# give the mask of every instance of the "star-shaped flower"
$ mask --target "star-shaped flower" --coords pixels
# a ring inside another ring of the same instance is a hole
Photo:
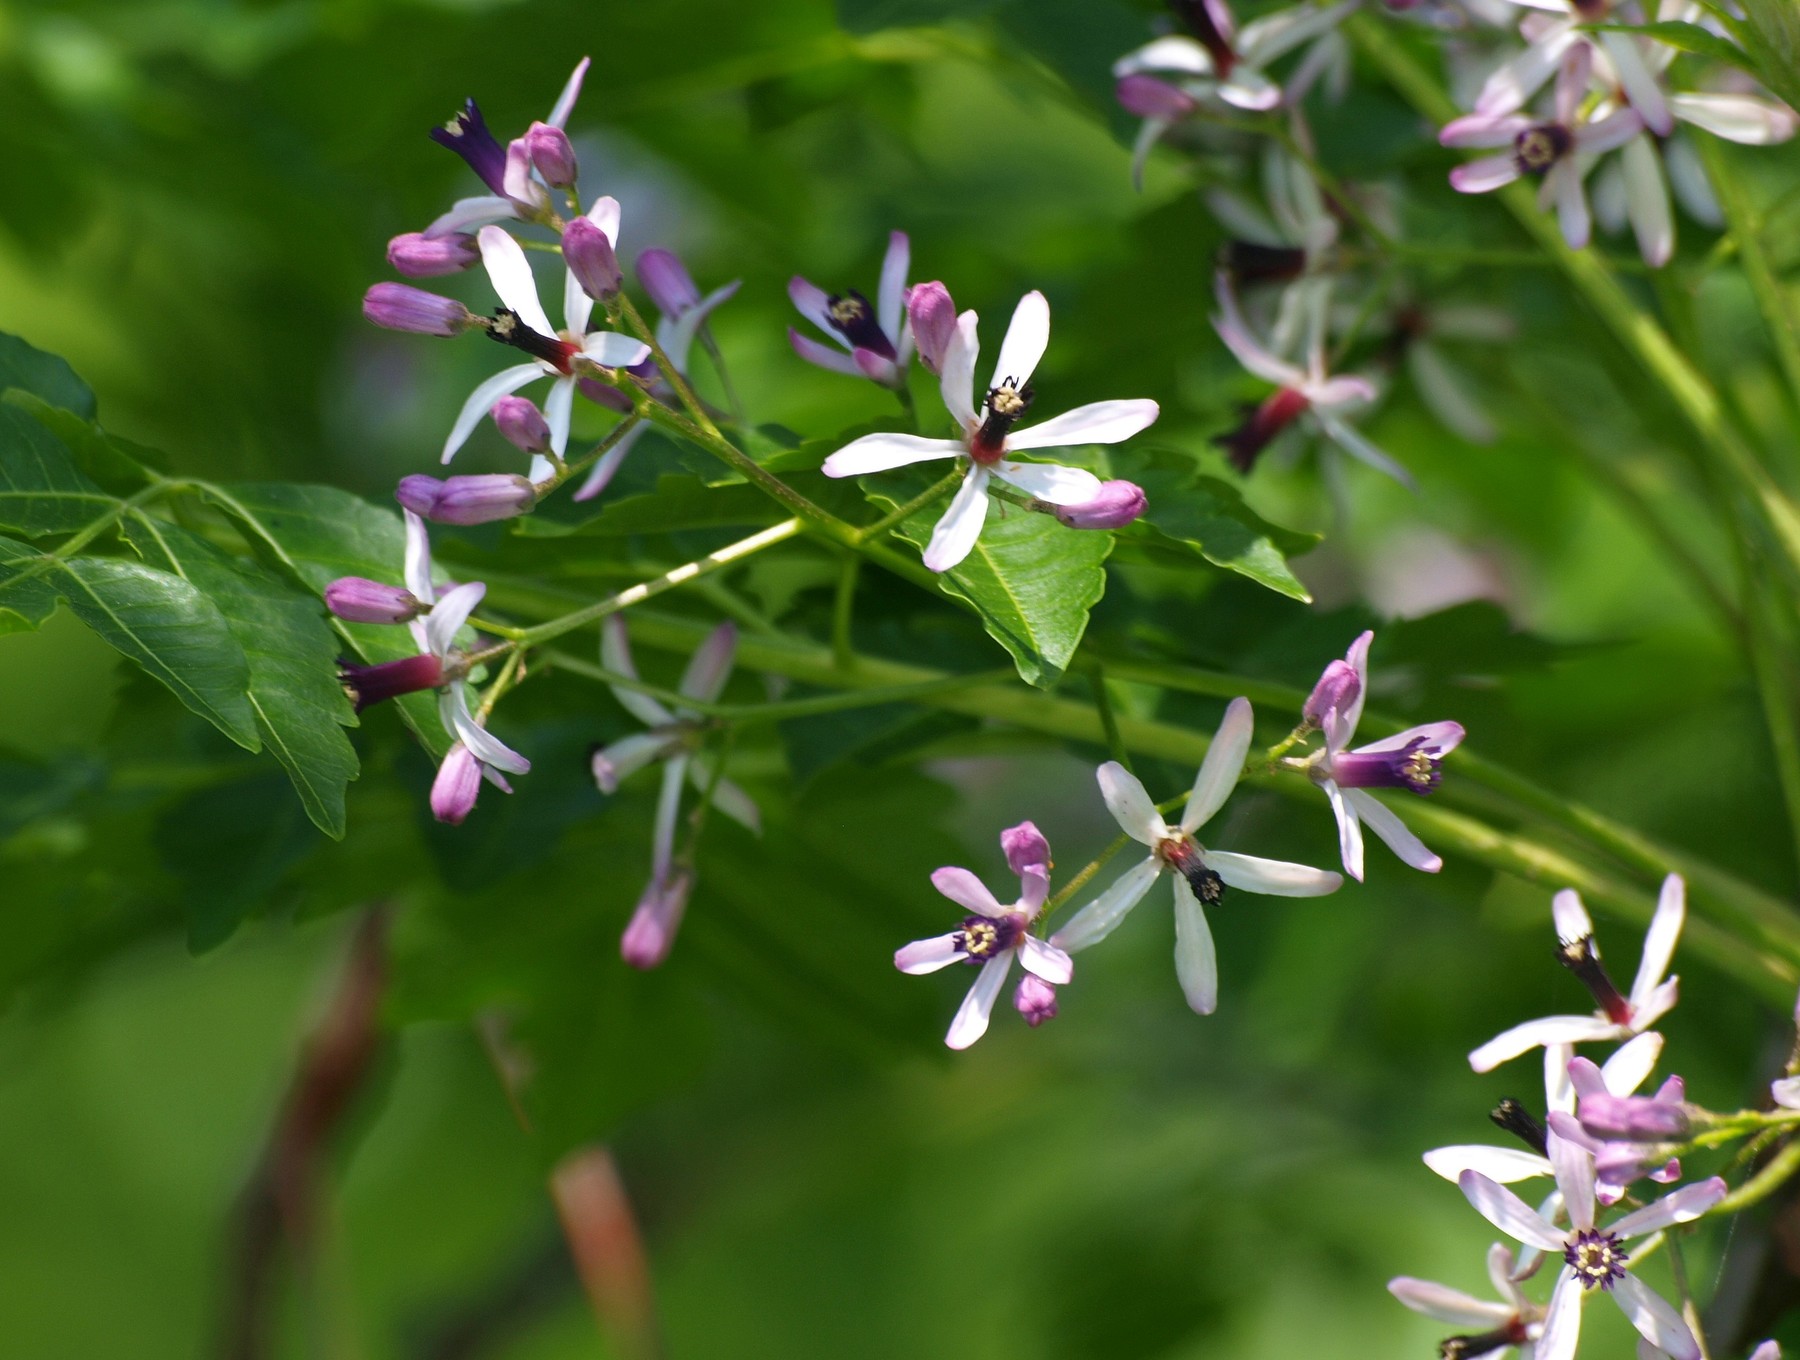
[[[799,275],[791,279],[787,291],[797,310],[840,347],[828,347],[790,327],[787,335],[800,358],[833,372],[865,377],[890,388],[904,387],[913,345],[906,308],[910,244],[905,232],[893,231],[883,263],[875,303],[853,289],[832,295]]]
[[[1499,1242],[1490,1247],[1487,1259],[1489,1278],[1500,1301],[1484,1301],[1440,1283],[1409,1277],[1396,1277],[1387,1286],[1395,1297],[1411,1310],[1456,1326],[1469,1328],[1475,1334],[1454,1336],[1440,1345],[1439,1354],[1448,1357],[1502,1357],[1510,1347],[1518,1347],[1520,1360],[1534,1360],[1535,1342],[1542,1330],[1543,1309],[1525,1297],[1514,1277],[1518,1265],[1512,1250]]]

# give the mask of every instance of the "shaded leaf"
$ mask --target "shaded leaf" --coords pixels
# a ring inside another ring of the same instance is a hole
[[[77,531],[103,516],[118,500],[103,490],[79,471],[64,442],[12,402],[0,402],[0,525],[31,537]]]
[[[1317,536],[1283,529],[1268,522],[1247,505],[1237,489],[1221,479],[1200,475],[1185,454],[1155,453],[1147,465],[1132,468],[1129,475],[1145,489],[1148,503],[1144,516],[1120,534],[1125,541],[1149,545],[1176,546],[1298,601],[1309,602],[1311,597],[1289,567],[1286,556],[1305,552],[1318,542]]]
[[[64,408],[85,419],[92,419],[97,411],[93,392],[62,358],[37,349],[16,335],[0,332],[0,391],[15,388],[31,393],[53,406]]]

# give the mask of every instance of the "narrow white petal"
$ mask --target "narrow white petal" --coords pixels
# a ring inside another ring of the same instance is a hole
[[[1515,1194],[1479,1172],[1470,1170],[1459,1176],[1459,1186],[1473,1207],[1495,1226],[1520,1241],[1547,1251],[1561,1252],[1565,1236]]]
[[[959,314],[956,329],[944,356],[940,378],[940,393],[946,409],[964,430],[972,430],[977,424],[974,399],[974,374],[979,355],[978,315],[971,310]]]
[[[449,650],[455,637],[485,594],[485,583],[470,582],[453,587],[440,596],[425,621],[428,643],[434,653],[443,657]]]
[[[1168,834],[1168,828],[1141,782],[1120,763],[1110,760],[1097,768],[1096,778],[1105,804],[1127,835],[1145,845],[1153,846]]]
[[[605,236],[609,244],[616,246],[619,238],[622,218],[621,204],[613,196],[599,196],[592,204],[585,215]]]
[[[1559,1274],[1550,1295],[1540,1335],[1536,1345],[1536,1360],[1574,1360],[1579,1340],[1582,1311],[1586,1290],[1574,1279],[1571,1268],[1565,1266]],[[1560,1241],[1554,1249],[1560,1250]]]
[[[678,753],[665,763],[653,829],[653,877],[659,882],[666,880],[671,865],[681,791],[686,777],[688,755]]]
[[[1688,1185],[1644,1207],[1627,1214],[1609,1226],[1611,1231],[1623,1239],[1643,1236],[1677,1224],[1691,1222],[1703,1216],[1725,1196],[1728,1187],[1722,1179],[1716,1176],[1705,1181]]]
[[[826,370],[850,376],[862,376],[862,371],[854,357],[843,350],[823,343],[790,327],[788,331],[789,341],[796,354],[804,360]]]
[[[1513,154],[1507,154],[1478,158],[1453,168],[1449,176],[1450,185],[1460,193],[1473,194],[1491,192],[1517,180],[1521,174]]]
[[[1383,753],[1403,750],[1417,742],[1426,750],[1436,753],[1447,753],[1459,746],[1467,733],[1460,723],[1446,720],[1414,726],[1399,733],[1356,747],[1358,753]]]
[[[695,782],[704,788],[710,788],[713,807],[759,837],[763,833],[759,807],[744,789],[728,778],[718,778],[715,783],[698,757],[695,761],[696,777]]]
[[[1774,102],[1741,95],[1679,93],[1669,96],[1669,103],[1675,116],[1717,136],[1739,143],[1758,145],[1772,144],[1792,139],[1800,122],[1793,111]]]
[[[1397,813],[1363,790],[1346,790],[1345,795],[1364,823],[1406,864],[1423,872],[1434,873],[1441,871],[1443,860],[1431,850],[1404,823]]]
[[[1565,19],[1547,28],[1530,46],[1496,70],[1488,79],[1476,99],[1475,111],[1482,114],[1503,115],[1522,109],[1531,98],[1553,75],[1565,52],[1580,36],[1575,29],[1573,19]]]
[[[518,206],[511,200],[502,196],[483,196],[457,200],[448,211],[432,221],[422,234],[431,239],[464,232],[483,225],[518,218]]]
[[[966,1049],[980,1038],[987,1030],[993,1006],[1004,984],[1012,963],[1013,951],[1005,951],[983,965],[976,981],[969,991],[952,1022],[945,1041],[948,1047],[958,1050]]]
[[[594,465],[572,499],[579,502],[594,498],[603,492],[634,447],[651,426],[641,420],[624,433]]]
[[[448,463],[481,421],[498,401],[546,374],[544,366],[534,362],[505,369],[483,382],[471,393],[460,410],[444,445],[441,462]]]
[[[1282,90],[1280,86],[1250,66],[1241,65],[1234,68],[1230,77],[1218,85],[1219,99],[1234,107],[1259,112],[1274,109],[1282,102]]]
[[[1231,794],[1241,776],[1254,729],[1254,718],[1251,703],[1239,696],[1231,701],[1207,751],[1185,805],[1179,826],[1191,834],[1211,819]]]
[[[550,447],[559,459],[566,454],[571,423],[575,384],[574,377],[559,377],[553,381],[543,408],[550,435]]]
[[[1272,354],[1257,341],[1244,318],[1225,274],[1221,272],[1216,279],[1214,291],[1222,314],[1213,321],[1216,332],[1245,369],[1255,376],[1282,387],[1300,387],[1305,381],[1305,375],[1301,370]]]
[[[1188,1004],[1198,1014],[1210,1014],[1217,1008],[1218,984],[1216,949],[1204,911],[1187,881],[1178,874],[1172,878],[1174,892],[1175,942],[1174,956],[1178,980]]]
[[[1024,450],[1122,442],[1145,429],[1157,419],[1160,409],[1155,401],[1145,398],[1096,402],[1078,407],[1039,424],[1014,431],[1007,438],[1008,450]]]
[[[1648,136],[1640,134],[1625,145],[1621,152],[1621,167],[1625,186],[1627,210],[1642,258],[1653,268],[1660,268],[1668,262],[1674,251],[1675,231],[1668,187],[1663,175],[1660,156]]]
[[[973,549],[983,528],[988,508],[987,486],[988,471],[978,466],[972,466],[937,526],[921,560],[928,569],[941,572],[949,570],[964,560]]]
[[[695,650],[678,686],[679,692],[686,697],[708,703],[716,701],[727,683],[733,666],[737,642],[736,624],[726,622],[713,629]]]
[[[1101,482],[1094,474],[1083,469],[1053,464],[1026,464],[1003,460],[993,465],[991,471],[993,475],[1039,499],[1057,505],[1079,505],[1094,499],[1101,491]]]
[[[1548,1044],[1598,1042],[1624,1037],[1620,1027],[1596,1016],[1555,1016],[1529,1021],[1509,1029],[1470,1053],[1471,1068],[1477,1072],[1485,1072],[1540,1045]]]
[[[1073,961],[1063,949],[1031,935],[1022,938],[1019,951],[1022,965],[1029,971],[1054,985],[1066,985],[1072,980]]]
[[[584,336],[582,340],[583,354],[596,362],[611,367],[628,367],[641,363],[650,356],[650,348],[633,336],[611,331],[595,331]]]
[[[1111,70],[1115,78],[1146,71],[1171,72],[1205,76],[1213,72],[1213,64],[1209,54],[1195,40],[1184,35],[1171,35],[1156,40],[1118,59]]]
[[[407,589],[422,603],[429,606],[435,599],[428,531],[422,518],[409,509],[402,509],[405,524],[404,579]]]
[[[1359,883],[1364,880],[1364,843],[1361,824],[1357,811],[1334,782],[1327,780],[1320,785],[1328,799],[1338,826],[1341,860],[1345,872]]]
[[[1588,1230],[1594,1226],[1595,1162],[1590,1150],[1578,1142],[1559,1136],[1553,1130],[1548,1137],[1548,1150],[1558,1188],[1562,1194],[1565,1208],[1569,1214],[1571,1225],[1578,1230]]]
[[[1646,66],[1641,45],[1633,36],[1617,31],[1603,31],[1597,36],[1612,64],[1631,107],[1657,136],[1666,137],[1673,131],[1674,121],[1660,82]]]
[[[880,472],[903,466],[961,455],[966,451],[961,442],[899,433],[878,433],[861,437],[826,459],[821,470],[829,477],[840,478]]]
[[[1702,1352],[1687,1324],[1673,1306],[1631,1274],[1615,1281],[1609,1292],[1627,1318],[1644,1338],[1674,1360],[1700,1360]]]
[[[639,678],[629,647],[625,621],[622,615],[614,614],[603,619],[601,638],[601,664],[608,671],[634,680]],[[615,686],[612,691],[619,704],[649,727],[666,726],[675,722],[675,716],[658,701],[650,696],[633,690]]]
[[[1657,909],[1647,930],[1639,969],[1629,995],[1634,1008],[1641,1009],[1650,1001],[1652,991],[1661,983],[1668,970],[1684,924],[1686,905],[1684,880],[1677,874],[1669,874],[1662,885]]]
[[[1007,915],[1007,909],[1000,904],[976,875],[963,867],[947,866],[935,870],[931,876],[932,884],[940,893],[966,910],[986,917],[995,918]]]
[[[1010,381],[1021,387],[1028,384],[1047,346],[1050,324],[1048,302],[1040,291],[1033,290],[1022,297],[1015,310],[999,352],[992,385]]]
[[[1416,489],[1416,483],[1410,472],[1349,424],[1331,415],[1314,412],[1323,432],[1344,451],[1410,489]]]
[[[801,276],[797,275],[790,279],[787,292],[797,310],[824,334],[842,345],[844,341],[830,319],[830,295],[823,289]]]
[[[1498,432],[1493,421],[1472,392],[1463,373],[1445,357],[1440,348],[1429,340],[1421,338],[1414,341],[1406,350],[1408,372],[1419,395],[1434,416],[1453,433],[1472,443],[1487,444],[1496,440]]]
[[[881,270],[877,294],[876,309],[878,325],[891,341],[898,341],[904,321],[904,302],[910,259],[910,242],[905,232],[892,231]]]
[[[1342,886],[1342,876],[1334,871],[1321,870],[1300,864],[1223,851],[1209,850],[1204,854],[1206,862],[1228,886],[1268,895],[1308,897],[1330,894]]]
[[[1568,944],[1594,935],[1593,923],[1578,894],[1572,889],[1562,889],[1554,895],[1552,904],[1554,928],[1559,942]]]
[[[590,758],[590,770],[601,793],[609,795],[615,793],[622,782],[636,772],[661,757],[669,747],[669,739],[664,733],[638,731],[594,751]]]
[[[495,292],[505,306],[515,312],[527,326],[545,336],[553,336],[555,332],[540,302],[534,275],[523,250],[511,235],[497,226],[485,226],[478,232],[477,239],[483,262]]]
[[[559,128],[565,127],[581,90],[582,84],[590,65],[590,58],[584,57],[577,64],[561,92],[546,121],[549,125]]]
[[[1308,41],[1328,32],[1356,6],[1353,0],[1326,7],[1293,6],[1253,21],[1244,27],[1235,47],[1244,63],[1261,67]]]
[[[528,773],[531,767],[529,760],[508,747],[475,721],[469,709],[464,684],[460,681],[452,683],[447,693],[440,698],[440,720],[448,709],[449,720],[446,726],[451,727],[471,753],[484,764],[514,774]]]
[[[1081,909],[1051,937],[1051,943],[1069,952],[1078,951],[1104,940],[1142,899],[1162,872],[1162,865],[1150,856],[1122,875],[1097,897]]]
[[[1358,682],[1356,691],[1344,709],[1336,737],[1339,743],[1346,746],[1353,740],[1365,706],[1369,681],[1369,664],[1368,657],[1374,634],[1372,630],[1365,630],[1352,643],[1346,653],[1345,659],[1356,675]]]
[[[1142,192],[1144,174],[1150,152],[1171,124],[1168,120],[1154,117],[1144,119],[1134,140],[1131,159],[1130,174],[1132,184],[1135,190]]]
[[[1620,1047],[1605,1061],[1600,1070],[1607,1091],[1618,1096],[1630,1095],[1638,1089],[1652,1072],[1660,1056],[1664,1041],[1660,1034],[1646,1033],[1635,1037]]]
[[[939,936],[913,942],[895,952],[895,965],[900,971],[914,975],[933,973],[965,957],[955,944],[962,932],[952,932]]]
[[[1448,1181],[1457,1182],[1465,1171],[1474,1171],[1498,1183],[1507,1184],[1525,1179],[1553,1175],[1549,1159],[1525,1149],[1482,1145],[1451,1145],[1430,1150],[1423,1154],[1423,1160],[1429,1169]]]
[[[1511,1309],[1503,1304],[1478,1300],[1469,1295],[1439,1283],[1400,1276],[1388,1283],[1389,1291],[1403,1304],[1414,1311],[1455,1326],[1475,1331],[1485,1331],[1506,1322],[1511,1316]]]
[[[565,269],[564,282],[563,312],[566,330],[574,337],[585,336],[591,316],[594,301],[581,286],[573,272]]]

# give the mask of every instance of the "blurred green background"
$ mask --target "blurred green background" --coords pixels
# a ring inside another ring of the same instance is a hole
[[[33,1360],[214,1354],[232,1270],[231,1212],[348,944],[353,909],[393,902],[395,964],[380,1055],[332,1144],[316,1272],[278,1297],[275,1355],[535,1360],[606,1355],[563,1253],[543,1178],[564,1148],[609,1139],[641,1219],[672,1357],[1424,1358],[1447,1331],[1395,1305],[1382,1286],[1402,1272],[1481,1289],[1488,1228],[1417,1157],[1440,1142],[1489,1141],[1485,1112],[1503,1093],[1541,1100],[1536,1062],[1475,1078],[1465,1051],[1514,1021],[1584,1004],[1550,956],[1548,893],[1456,861],[1430,879],[1373,850],[1368,884],[1319,901],[1235,900],[1219,915],[1223,1008],[1198,1020],[1173,986],[1161,893],[1081,969],[1057,1022],[1031,1033],[1010,1013],[966,1056],[938,1044],[964,977],[899,978],[888,952],[950,922],[925,875],[961,862],[1000,882],[999,829],[1034,817],[1071,873],[1113,834],[1090,774],[1098,752],[899,713],[886,746],[845,731],[789,733],[745,753],[772,827],[763,845],[714,825],[684,938],[663,971],[627,976],[615,940],[646,870],[650,791],[638,783],[603,805],[581,756],[629,723],[598,688],[522,689],[515,715],[538,770],[454,832],[425,817],[430,768],[387,713],[364,723],[348,840],[330,846],[308,828],[278,770],[229,749],[64,615],[39,633],[0,636],[0,1205],[0,1350]],[[1025,288],[1046,289],[1057,327],[1037,386],[1050,411],[1108,395],[1162,400],[1156,439],[1221,472],[1208,441],[1258,392],[1210,335],[1210,268],[1220,237],[1172,157],[1131,192],[1128,121],[1110,105],[1109,61],[1146,37],[1151,9],[1114,0],[664,0],[660,3],[13,1],[0,8],[0,326],[67,358],[97,391],[104,424],[199,475],[331,482],[384,500],[398,475],[430,469],[457,401],[493,364],[487,347],[375,332],[357,312],[390,235],[418,228],[476,181],[423,134],[472,94],[503,135],[544,114],[577,57],[596,62],[572,125],[586,185],[625,203],[623,251],[677,247],[704,287],[745,280],[714,326],[754,418],[816,437],[893,414],[883,392],[801,364],[784,343],[789,274],[869,288],[890,228],[912,233],[915,279],[940,278],[996,327]],[[1246,494],[1272,520],[1328,535],[1297,567],[1319,601],[1309,610],[1219,573],[1116,572],[1093,636],[1162,639],[1194,661],[1302,685],[1376,619],[1380,703],[1403,716],[1462,718],[1480,752],[1787,895],[1794,884],[1756,701],[1734,653],[1659,556],[1584,474],[1583,451],[1617,458],[1677,510],[1694,491],[1668,472],[1667,420],[1548,272],[1440,268],[1416,279],[1430,297],[1511,309],[1518,341],[1460,354],[1504,435],[1479,449],[1441,430],[1399,380],[1369,429],[1419,476],[1418,496],[1354,469],[1349,520],[1339,522],[1310,458],[1261,467]],[[1452,201],[1430,131],[1366,74],[1344,105],[1315,119],[1326,162],[1385,193],[1418,239],[1513,246],[1495,205]],[[1687,956],[1666,1062],[1703,1102],[1751,1099],[1786,1040],[1778,1011]],[[1775,430],[1780,398],[1742,285],[1713,274],[1683,301],[1734,403]],[[1327,810],[1245,791],[1227,813],[1221,843],[1327,864],[1335,853]],[[469,1016],[504,1012],[536,1064],[534,1132],[519,1129]],[[978,639],[933,638],[878,585],[861,636],[870,650],[1003,662]],[[801,564],[738,583],[783,627],[824,618],[832,575]],[[1617,1310],[1594,1307],[1584,1357],[1631,1353]],[[635,544],[563,565],[575,589],[616,577]],[[1131,702],[1209,728],[1218,705],[1145,691]],[[778,775],[820,744],[833,753],[784,800]],[[1636,930],[1601,924],[1617,972],[1635,965]],[[646,442],[627,484],[645,488],[674,452]],[[1166,797],[1193,772],[1148,761],[1139,771]],[[485,429],[461,469],[506,465]],[[463,536],[469,556],[507,551],[486,529]]]

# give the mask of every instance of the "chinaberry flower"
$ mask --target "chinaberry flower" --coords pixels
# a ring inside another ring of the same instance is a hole
[[[1350,0],[1332,5],[1300,4],[1259,17],[1239,31],[1225,0],[1171,0],[1171,7],[1185,32],[1162,37],[1115,60],[1112,73],[1118,81],[1143,72],[1173,77],[1180,91],[1195,100],[1252,111],[1272,110],[1283,102],[1284,88],[1265,73],[1268,65],[1304,44],[1332,37],[1339,23],[1356,7]],[[1319,73],[1319,66],[1336,53],[1330,47],[1304,61],[1289,82],[1287,98],[1297,98]]]
[[[1548,1297],[1535,1360],[1571,1360],[1577,1349],[1584,1297],[1595,1288],[1610,1295],[1644,1338],[1678,1360],[1700,1360],[1701,1350],[1679,1312],[1630,1273],[1630,1252],[1626,1245],[1632,1239],[1701,1217],[1725,1196],[1727,1185],[1719,1177],[1684,1187],[1601,1228],[1595,1221],[1594,1164],[1588,1151],[1567,1140],[1552,1138],[1550,1153],[1569,1226],[1559,1227],[1500,1184],[1474,1170],[1463,1172],[1459,1187],[1477,1211],[1505,1233],[1564,1262]]]
[[[1331,663],[1309,701],[1307,717],[1320,702],[1331,700],[1317,721],[1326,738],[1323,748],[1296,764],[1326,793],[1338,824],[1344,870],[1361,882],[1365,863],[1362,828],[1366,824],[1406,863],[1425,872],[1438,872],[1443,861],[1406,827],[1401,818],[1367,791],[1378,788],[1404,789],[1419,795],[1430,795],[1441,781],[1441,760],[1463,740],[1464,728],[1453,720],[1423,725],[1357,748],[1350,749],[1363,710],[1368,684],[1368,651],[1374,634],[1367,630],[1353,642],[1343,663]],[[1339,667],[1348,666],[1348,677]]]
[[[1092,499],[1072,505],[1058,505],[1046,502],[1035,503],[1032,508],[1051,514],[1061,523],[1070,528],[1109,530],[1123,527],[1139,518],[1147,507],[1147,498],[1142,488],[1131,482],[1123,480],[1109,480],[1101,484]]]
[[[893,231],[884,260],[874,303],[853,288],[832,295],[799,275],[792,278],[787,288],[791,300],[800,313],[838,346],[826,346],[790,326],[788,333],[791,345],[802,359],[831,371],[868,378],[890,388],[904,387],[913,345],[906,308],[909,239],[904,232]]]
[[[1374,400],[1375,389],[1366,379],[1353,376],[1329,376],[1325,370],[1324,310],[1328,297],[1309,295],[1305,368],[1279,357],[1254,336],[1243,315],[1227,276],[1221,272],[1215,281],[1220,313],[1212,322],[1221,339],[1250,374],[1277,386],[1278,390],[1259,404],[1238,429],[1215,439],[1238,470],[1249,473],[1262,451],[1288,428],[1303,420],[1310,421],[1328,441],[1358,459],[1410,487],[1413,483],[1409,473],[1352,426],[1344,417]]]
[[[1339,226],[1309,168],[1296,156],[1272,142],[1263,152],[1262,177],[1267,210],[1232,189],[1218,188],[1205,193],[1207,206],[1231,235],[1221,252],[1220,269],[1237,285],[1281,284],[1280,300],[1269,333],[1272,352],[1288,356],[1305,338],[1303,332],[1313,312],[1326,305],[1314,295],[1328,296]]]
[[[418,233],[408,233],[391,238],[387,251],[388,262],[396,271],[409,277],[431,277],[458,273],[476,263],[480,256],[474,237],[466,233],[455,233],[434,238]]]
[[[1647,1031],[1673,1007],[1678,997],[1678,977],[1665,977],[1685,918],[1685,883],[1673,873],[1665,879],[1654,916],[1647,930],[1639,969],[1629,994],[1621,994],[1602,965],[1591,920],[1574,890],[1561,890],[1552,901],[1559,942],[1558,959],[1586,985],[1599,1007],[1592,1015],[1554,1016],[1526,1022],[1497,1036],[1469,1054],[1472,1069],[1483,1073],[1540,1045],[1622,1041]]]
[[[1387,1286],[1396,1299],[1414,1311],[1469,1331],[1446,1338],[1437,1349],[1442,1360],[1473,1360],[1477,1357],[1501,1357],[1509,1348],[1518,1347],[1521,1360],[1533,1360],[1536,1340],[1542,1329],[1543,1309],[1525,1296],[1514,1277],[1519,1267],[1512,1249],[1497,1243],[1490,1248],[1487,1259],[1488,1274],[1499,1301],[1484,1301],[1440,1283],[1408,1277],[1396,1277]]]
[[[565,328],[559,332],[551,324],[541,304],[531,267],[518,241],[497,226],[483,226],[477,237],[486,271],[502,305],[488,326],[489,336],[530,356],[530,362],[504,369],[479,385],[465,402],[445,442],[441,461],[448,463],[476,427],[500,399],[546,376],[553,382],[543,410],[550,430],[550,449],[559,459],[566,451],[576,385],[576,361],[583,359],[611,367],[630,366],[648,356],[648,348],[634,337],[610,331],[587,331],[594,301],[566,268],[563,307]],[[601,198],[587,215],[610,237],[616,236],[620,211],[616,200]],[[533,460],[530,477],[540,481],[551,472],[551,463],[539,454]]]
[[[986,519],[988,480],[992,475],[1051,505],[1079,505],[1093,500],[1101,489],[1100,479],[1085,470],[1052,464],[1025,464],[1008,458],[1013,452],[1125,441],[1156,420],[1160,408],[1151,400],[1116,400],[1088,404],[1036,425],[1015,429],[1032,404],[1034,393],[1030,380],[1047,346],[1050,308],[1042,294],[1034,290],[1020,301],[1003,341],[993,379],[977,409],[973,384],[979,349],[976,312],[963,312],[944,360],[940,386],[945,404],[963,433],[954,440],[895,433],[866,435],[827,457],[822,470],[830,477],[857,476],[928,461],[955,458],[968,461],[963,482],[937,525],[923,558],[926,567],[943,572],[959,564],[974,547]]]
[[[383,328],[448,338],[482,324],[462,303],[427,291],[392,282],[381,282],[371,286],[364,296],[363,311],[367,320]]]
[[[1668,1146],[1686,1139],[1692,1122],[1685,1100],[1685,1084],[1678,1075],[1667,1078],[1652,1097],[1615,1089],[1602,1068],[1579,1056],[1569,1063],[1569,1079],[1578,1099],[1574,1111],[1554,1110],[1547,1119],[1553,1133],[1584,1148],[1594,1158],[1598,1200],[1605,1205],[1618,1202],[1633,1182],[1645,1176],[1660,1183],[1671,1183],[1681,1178],[1680,1162],[1668,1155]]]
[[[712,806],[754,832],[760,832],[759,808],[739,786],[725,777],[716,777],[713,757],[700,748],[705,728],[698,712],[678,706],[671,710],[653,696],[618,684],[611,687],[618,703],[648,728],[593,751],[589,764],[600,792],[611,795],[623,779],[652,763],[663,762],[662,782],[654,821],[652,877],[621,942],[624,961],[640,968],[655,967],[666,956],[692,885],[692,870],[675,864],[674,843],[683,784],[690,781],[704,793],[710,789]],[[716,700],[730,677],[737,641],[735,626],[727,622],[713,631],[697,648],[678,686],[681,695],[705,704]],[[631,681],[638,679],[622,616],[610,615],[603,624],[601,658],[606,669]]]
[[[543,453],[550,446],[551,430],[541,410],[529,399],[516,396],[503,397],[493,405],[491,415],[497,429],[507,440],[522,451],[531,454]]]
[[[934,281],[910,287],[906,296],[908,326],[917,348],[922,367],[935,376],[941,375],[943,364],[957,331],[957,314],[951,296],[943,283]]]
[[[1165,872],[1172,877],[1176,930],[1175,959],[1178,978],[1190,1007],[1201,1015],[1213,1012],[1217,1002],[1217,959],[1204,908],[1221,902],[1226,886],[1255,893],[1303,897],[1333,893],[1344,881],[1337,873],[1288,862],[1208,849],[1193,834],[1221,808],[1240,778],[1253,730],[1253,711],[1247,698],[1233,699],[1202,763],[1178,824],[1166,824],[1141,783],[1120,764],[1108,761],[1096,773],[1105,803],[1127,835],[1150,848],[1150,854],[1074,915],[1050,940],[1071,953],[1095,945],[1111,933]]]
[[[657,340],[677,371],[686,372],[691,347],[713,312],[737,293],[741,280],[734,280],[702,296],[680,257],[665,249],[649,249],[640,253],[637,260],[637,271],[640,282],[658,309]]]
[[[951,1049],[967,1049],[987,1031],[993,1007],[1016,957],[1030,976],[1020,985],[1015,1006],[1033,1027],[1056,1013],[1055,986],[1070,982],[1073,962],[1062,949],[1035,936],[1030,930],[1047,897],[1050,862],[1048,845],[1033,823],[1025,822],[1001,834],[1009,864],[1021,883],[1016,902],[1003,906],[971,871],[955,867],[939,868],[931,877],[938,891],[970,913],[957,930],[904,946],[895,953],[895,966],[908,974],[932,973],[957,962],[980,966],[980,971],[955,1016],[944,1041]]]
[[[397,486],[396,499],[407,509],[429,521],[455,525],[473,525],[516,517],[530,511],[537,501],[537,488],[527,478],[505,474],[485,474],[453,477],[442,480],[419,474],[403,478]]]

